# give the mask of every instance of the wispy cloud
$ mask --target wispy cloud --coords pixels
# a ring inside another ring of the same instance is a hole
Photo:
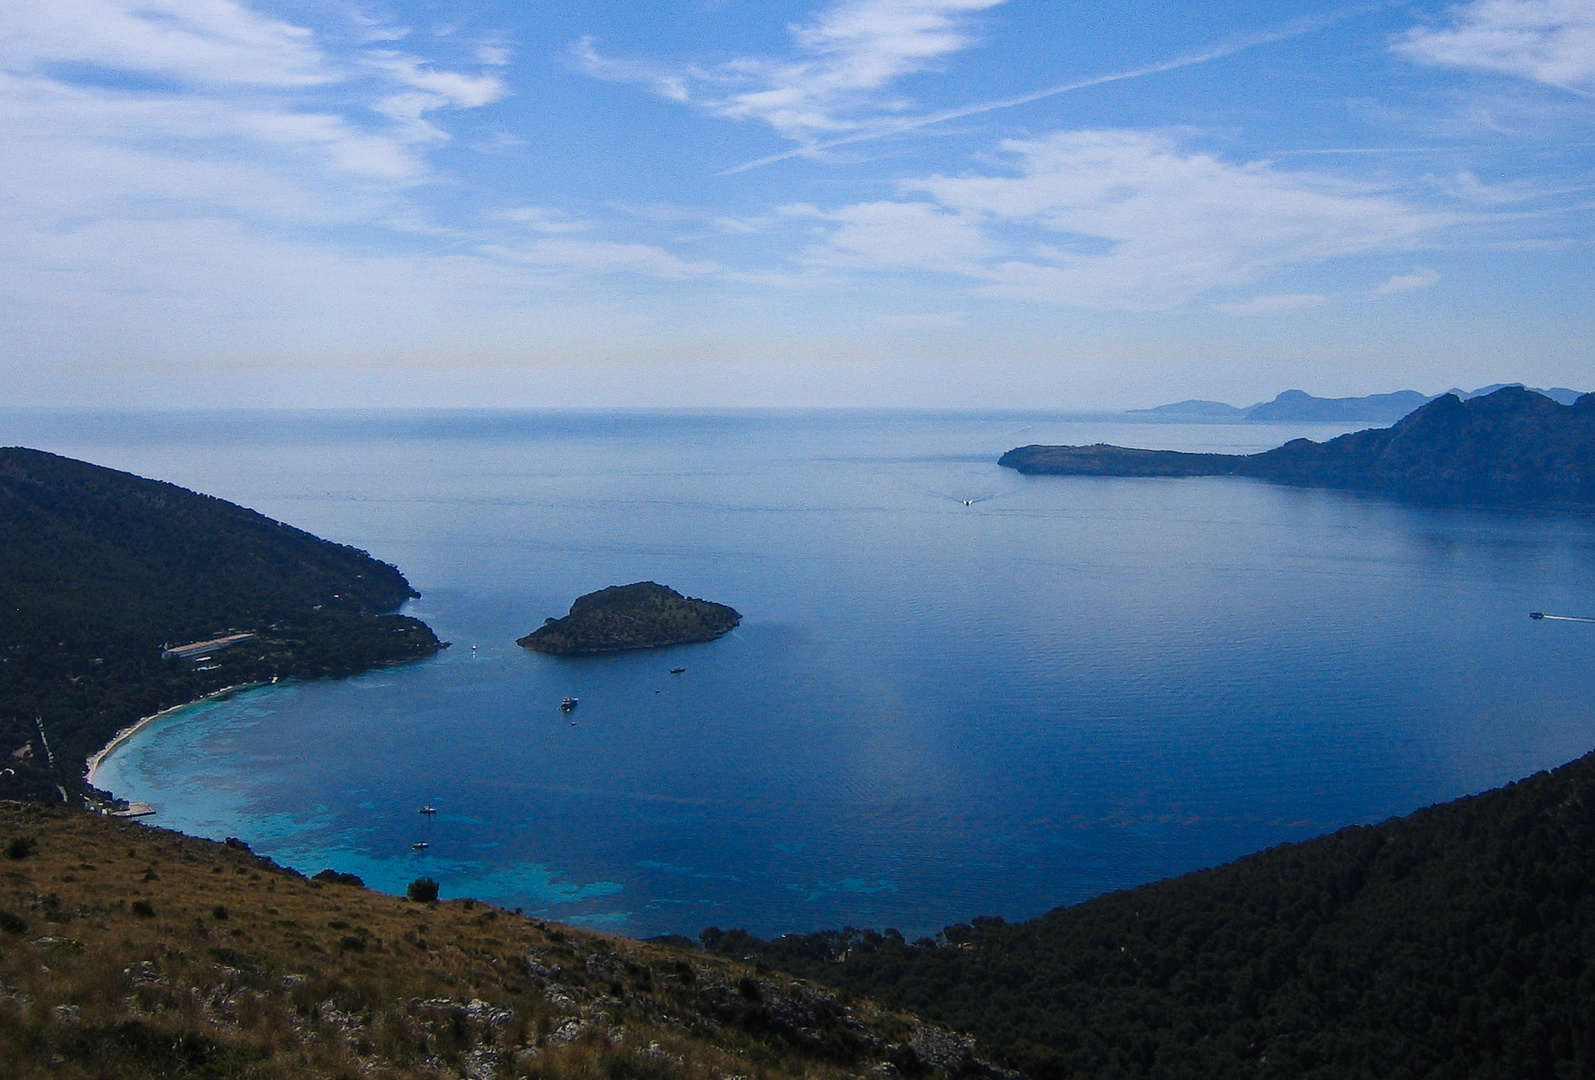
[[[0,8],[0,51],[9,70],[29,69],[42,62],[72,62],[102,66],[111,71],[134,72],[192,87],[301,87],[332,82],[338,78],[307,29],[256,13],[243,5],[221,0],[201,4],[162,0],[133,3],[126,0],[52,0],[48,3],[13,3]]]
[[[818,264],[932,271],[967,275],[987,295],[1103,309],[1176,308],[1212,290],[1244,287],[1280,270],[1409,246],[1424,234],[1460,219],[1455,215],[1415,208],[1387,189],[1307,172],[1286,172],[1266,164],[1238,164],[1182,148],[1174,137],[1163,133],[1107,130],[1055,133],[1043,139],[1003,143],[1017,167],[1006,175],[937,176],[901,183],[902,199],[806,213],[830,225],[824,242],[807,256]]]
[[[823,10],[813,21],[789,27],[796,57],[743,56],[712,66],[658,64],[603,56],[590,38],[577,43],[575,53],[587,72],[602,79],[643,84],[661,95],[731,119],[762,121],[786,138],[807,142],[829,134],[856,130],[884,113],[906,110],[909,103],[888,93],[893,82],[925,70],[975,42],[968,18],[1005,0],[844,0]]]
[[[1154,75],[1206,63],[1261,46],[1308,34],[1344,19],[1373,9],[1373,5],[1362,5],[1326,15],[1297,20],[1277,29],[1247,35],[1186,55],[1118,72],[1077,80],[1031,92],[942,110],[913,117],[895,118],[869,126],[867,130],[811,142],[801,147],[752,160],[725,170],[726,175],[846,146],[908,133],[934,125],[1031,103],[1055,96],[1111,83]]]
[[[515,223],[536,232],[551,235],[575,233],[590,230],[593,226],[592,222],[571,218],[557,210],[541,207],[520,207],[495,214],[498,219]]]
[[[961,311],[939,312],[883,314],[876,317],[877,324],[889,329],[910,331],[919,330],[935,330],[956,329],[965,325],[965,313]]]
[[[485,253],[517,263],[554,270],[568,270],[595,273],[631,273],[652,277],[677,280],[699,277],[716,273],[720,268],[712,262],[684,260],[658,246],[642,244],[570,239],[547,239],[523,246],[488,245],[481,248]]]
[[[1394,275],[1372,290],[1375,295],[1391,295],[1425,289],[1439,282],[1441,274],[1431,269],[1423,269],[1407,274]]]
[[[477,108],[505,96],[498,78],[439,69],[420,58],[387,49],[362,49],[340,58],[328,54],[311,30],[262,15],[236,0],[185,3],[178,0],[62,0],[48,4],[0,6],[0,102],[10,103],[10,122],[0,130],[0,140],[26,133],[31,145],[55,144],[93,161],[110,147],[143,158],[142,181],[153,184],[164,160],[175,175],[193,177],[195,164],[229,162],[239,174],[288,165],[272,155],[313,153],[330,171],[393,181],[412,181],[424,173],[422,147],[447,140],[447,134],[422,118],[433,110]],[[122,176],[101,177],[108,193],[126,185]],[[182,179],[174,185],[173,196],[193,196]],[[302,180],[314,171],[300,161],[293,169]]]
[[[1317,293],[1296,293],[1259,296],[1244,301],[1216,304],[1215,308],[1227,314],[1243,316],[1262,316],[1288,314],[1324,306],[1330,302],[1330,297]]]
[[[1430,65],[1503,73],[1518,76],[1583,95],[1595,94],[1595,5],[1588,0],[1475,0],[1450,9],[1451,24],[1445,28],[1417,27],[1405,33],[1394,44],[1395,50],[1413,61]]]

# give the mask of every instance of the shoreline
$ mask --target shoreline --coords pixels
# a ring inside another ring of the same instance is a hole
[[[102,748],[85,759],[84,782],[90,786],[95,786],[95,774],[106,758],[117,748],[146,726],[192,706],[223,697],[239,691],[269,684],[261,682],[252,682],[225,687],[203,695],[198,698],[159,711],[117,731]]]

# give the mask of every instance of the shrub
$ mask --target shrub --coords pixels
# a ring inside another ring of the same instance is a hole
[[[0,911],[0,931],[17,935],[25,933],[28,927],[27,923],[16,915],[8,911]]]
[[[225,905],[218,905],[212,909],[212,915],[215,920],[225,920],[229,918],[229,911]]]
[[[435,880],[423,877],[412,881],[407,888],[406,895],[409,900],[420,903],[431,903],[437,900],[439,893],[439,885]]]
[[[5,854],[8,859],[15,860],[25,859],[34,854],[38,846],[37,841],[30,837],[17,836],[10,840],[5,849]]]
[[[357,887],[364,887],[364,881],[358,876],[351,873],[342,873],[328,868],[314,875],[312,880],[316,881],[347,885]]]
[[[147,900],[137,900],[132,903],[131,907],[131,911],[136,915],[143,918],[152,918],[156,915],[153,907]]]

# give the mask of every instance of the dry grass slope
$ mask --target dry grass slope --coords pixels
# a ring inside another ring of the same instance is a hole
[[[0,803],[0,1078],[85,1078],[524,1077],[581,1080],[772,1080],[932,1074],[1017,1078],[980,1061],[970,1040],[806,982],[704,955],[547,924],[466,899],[424,905],[349,885],[307,880],[243,849],[58,807]]]

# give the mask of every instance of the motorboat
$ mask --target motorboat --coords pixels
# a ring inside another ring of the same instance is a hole
[[[559,706],[560,710],[567,713],[573,710],[579,704],[579,699],[575,697],[565,697]]]

